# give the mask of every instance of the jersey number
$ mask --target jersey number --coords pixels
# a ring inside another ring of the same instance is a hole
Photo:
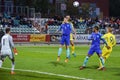
[[[110,43],[114,44],[114,40],[112,36],[110,38]]]
[[[107,43],[110,39],[110,43],[113,44],[114,44],[114,40],[112,36],[110,38],[106,37],[106,38]]]

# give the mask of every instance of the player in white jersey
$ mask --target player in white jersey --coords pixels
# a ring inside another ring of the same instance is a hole
[[[11,74],[16,74],[14,72],[15,62],[14,53],[13,55],[12,49],[15,49],[12,37],[10,34],[10,28],[6,28],[5,32],[6,30],[6,34],[2,37],[1,42],[1,47],[0,60],[0,69],[2,67],[2,63],[3,63],[5,58],[8,57],[9,57],[9,58],[12,62]]]

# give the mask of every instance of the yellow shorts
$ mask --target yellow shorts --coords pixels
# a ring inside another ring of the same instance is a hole
[[[70,41],[74,40],[73,39],[73,34],[71,32],[70,37]]]
[[[107,59],[110,55],[110,54],[112,51],[112,49],[109,49],[109,50],[105,47],[103,47],[102,52],[102,56]]]

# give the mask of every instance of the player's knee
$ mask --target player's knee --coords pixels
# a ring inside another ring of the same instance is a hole
[[[62,48],[63,45],[58,46],[61,48]]]
[[[14,62],[15,60],[15,58],[12,58],[11,61]]]
[[[98,57],[102,57],[102,55],[98,54]]]
[[[69,47],[70,46],[66,46],[67,50]]]
[[[1,56],[0,59],[3,63],[4,61],[4,60]]]
[[[86,56],[90,57],[93,56],[89,54]]]
[[[70,42],[73,47],[74,45],[74,44],[71,40]]]

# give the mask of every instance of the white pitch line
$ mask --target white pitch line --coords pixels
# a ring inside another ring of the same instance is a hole
[[[56,74],[47,72],[43,72],[39,71],[29,70],[19,69],[15,69],[16,71],[29,72],[35,73],[48,75],[61,77],[68,78],[76,79],[81,80],[94,80],[92,79],[82,78],[74,76],[64,75],[60,74]],[[10,70],[10,68],[8,68],[2,67],[2,69]]]

